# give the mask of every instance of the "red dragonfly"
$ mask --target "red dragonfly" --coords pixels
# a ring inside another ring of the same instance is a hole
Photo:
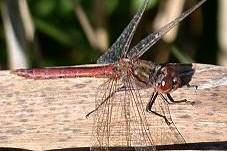
[[[107,78],[107,80],[99,87],[97,96],[95,102],[95,109],[86,115],[88,118],[91,114],[95,115],[94,121],[92,150],[109,150],[113,147],[134,147],[135,150],[156,150],[155,145],[164,144],[177,144],[186,143],[183,137],[178,130],[171,118],[168,104],[172,104],[181,102],[185,102],[188,100],[175,101],[169,93],[185,85],[188,85],[194,72],[191,64],[185,64],[169,63],[160,65],[149,61],[139,59],[142,55],[164,35],[190,14],[202,5],[207,0],[202,0],[192,8],[186,11],[174,20],[164,26],[158,31],[150,34],[141,41],[130,50],[128,49],[136,29],[147,6],[149,0],[144,0],[143,6],[141,7],[116,41],[108,50],[108,51],[97,60],[98,65],[89,66],[83,67],[84,66],[61,68],[48,68],[26,69],[19,69],[14,71],[15,74],[28,78],[37,79],[65,78],[74,77],[84,77]],[[146,101],[147,94],[151,94],[150,99]],[[162,99],[155,99],[159,96]],[[149,93],[145,94],[146,90]]]

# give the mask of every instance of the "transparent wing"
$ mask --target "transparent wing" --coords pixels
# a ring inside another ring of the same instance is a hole
[[[94,151],[108,150],[108,147],[113,146],[117,146],[115,145],[119,143],[114,141],[117,139],[110,135],[112,135],[113,128],[112,125],[113,125],[112,114],[113,109],[116,105],[114,103],[115,98],[116,98],[114,94],[116,91],[119,86],[120,88],[118,81],[117,81],[109,79],[99,87],[95,102],[96,107],[97,107],[101,104],[102,104],[94,114],[95,114],[94,122],[93,126],[92,135],[93,142],[91,150]]]
[[[100,107],[95,113],[93,132],[93,147],[90,149],[97,151],[104,150],[108,150],[108,147],[135,147],[135,150],[140,151],[146,151],[155,150],[154,145],[165,144],[172,144],[185,143],[184,139],[178,131],[174,124],[167,125],[163,119],[153,114],[146,112],[145,109],[148,102],[148,98],[147,94],[137,88],[135,85],[133,77],[132,77],[126,81],[122,82],[114,80],[109,80],[101,86],[97,95],[96,104],[96,108],[101,103],[107,98],[109,98]],[[160,113],[167,116],[170,122],[172,120],[169,111],[167,104],[161,100],[157,100],[155,104],[155,110]]]
[[[147,146],[151,147],[147,151],[154,150],[152,138],[146,119],[145,113],[144,106],[139,98],[139,96],[136,92],[133,84],[130,83],[134,81],[128,81],[122,84],[121,82],[113,80],[109,80],[99,88],[104,90],[99,92],[96,101],[96,106],[103,102],[104,98],[109,98],[95,113],[95,117],[93,131],[93,135],[94,143],[91,149],[97,151],[104,150],[108,150],[108,147],[134,147],[138,151],[146,151],[143,147]]]
[[[128,25],[124,30],[120,36],[114,44],[109,48],[105,54],[100,57],[97,61],[98,64],[113,63],[117,61],[120,57],[124,57],[125,56],[127,52],[132,39],[135,32],[137,26],[140,21],[141,18],[147,5],[149,0],[144,0],[144,4],[143,5],[139,10],[134,16],[133,18]]]
[[[158,32],[156,32],[152,33],[145,38],[141,41],[135,46],[131,49],[127,55],[128,58],[138,59],[141,56],[152,46],[158,41],[162,38],[163,34],[164,35],[179,23],[185,18],[202,5],[206,0],[201,0],[200,2],[190,9],[181,14],[181,15],[174,20],[169,23],[161,28]]]

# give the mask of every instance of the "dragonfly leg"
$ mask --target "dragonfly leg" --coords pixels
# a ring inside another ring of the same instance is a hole
[[[161,96],[165,101],[168,102],[169,104],[177,104],[177,103],[188,103],[192,105],[195,103],[187,100],[188,99],[178,100],[178,101],[175,101],[169,93],[166,94],[167,98],[163,96],[163,94],[161,94]],[[168,101],[168,100],[170,100]],[[171,101],[169,102],[169,101]],[[170,102],[172,102],[170,103]]]
[[[169,104],[175,104],[179,103],[188,102],[188,100],[187,99],[183,99],[181,100],[175,101],[169,93],[167,93],[165,97],[163,94],[160,94],[161,98],[167,102]]]
[[[86,115],[85,117],[87,118],[93,113],[98,110],[100,106],[104,104],[110,97],[108,96],[107,98],[103,100],[104,101],[100,103],[95,109],[91,111],[87,114]],[[111,95],[112,97],[112,94]]]
[[[169,121],[166,116],[160,114],[152,110],[152,107],[159,93],[157,92],[153,92],[153,93],[149,102],[146,107],[146,111],[150,113],[152,113],[158,116],[163,118],[167,124],[167,125],[171,125],[169,124],[173,123]]]
[[[197,85],[190,85],[189,82],[186,86],[188,87],[186,88],[195,88],[197,91],[198,87]]]
[[[114,91],[101,102],[96,108],[87,114],[86,115],[85,117],[87,118],[93,113],[96,111],[108,100],[116,93],[118,92],[127,90],[128,89],[124,86],[121,86],[121,87]]]

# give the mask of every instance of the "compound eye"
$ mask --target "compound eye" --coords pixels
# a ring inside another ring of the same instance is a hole
[[[159,89],[163,92],[167,92],[171,91],[172,87],[172,82],[168,81],[169,80],[165,81],[167,80],[162,80],[160,84],[159,85]]]

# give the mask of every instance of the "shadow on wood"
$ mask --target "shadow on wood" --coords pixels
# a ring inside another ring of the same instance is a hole
[[[182,144],[166,145],[162,145],[156,146],[156,149],[159,150],[223,150],[227,149],[227,141],[222,141],[218,142],[202,142],[194,143]],[[90,151],[90,147],[79,147],[77,148],[68,148],[56,149],[46,150],[49,151]],[[110,149],[112,150],[110,151],[132,151],[136,150],[133,148],[119,147],[115,147]],[[30,150],[21,149],[17,148],[0,148],[1,151],[32,151]],[[147,149],[149,149],[149,147],[144,147]]]
[[[202,142],[194,143],[182,144],[166,145],[162,145],[156,146],[156,149],[159,150],[222,150],[227,149],[227,141],[223,141],[219,142]],[[82,148],[71,148],[47,150],[48,151],[90,151],[90,148],[88,147],[84,147]],[[114,147],[109,149],[112,151],[132,151],[136,150],[134,148],[118,147]],[[144,147],[144,149],[149,149],[149,147]]]

